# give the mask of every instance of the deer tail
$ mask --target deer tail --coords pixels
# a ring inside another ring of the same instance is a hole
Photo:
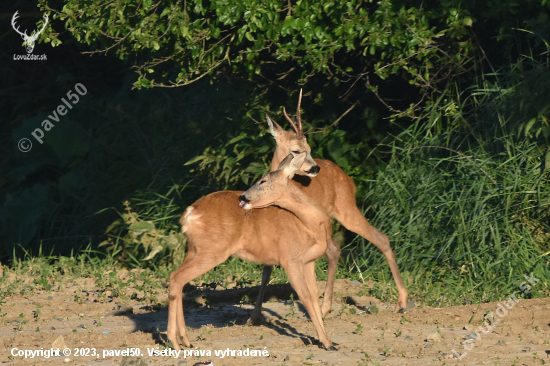
[[[189,217],[192,212],[194,209],[194,207],[193,206],[189,206],[184,212],[179,221],[182,227],[182,232],[186,232],[188,228],[188,223]]]

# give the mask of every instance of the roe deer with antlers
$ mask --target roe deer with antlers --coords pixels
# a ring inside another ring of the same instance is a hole
[[[365,218],[357,206],[356,199],[356,187],[353,181],[341,168],[331,161],[319,159],[312,159],[310,154],[311,150],[302,128],[300,105],[302,97],[301,89],[299,97],[295,120],[290,119],[283,107],[284,114],[294,131],[286,131],[275,122],[266,114],[266,118],[271,133],[276,141],[276,147],[271,166],[272,172],[289,153],[295,155],[306,152],[307,157],[301,169],[294,177],[292,185],[301,190],[324,208],[330,217],[338,221],[347,229],[363,237],[374,244],[386,257],[396,284],[398,292],[398,306],[402,309],[406,309],[408,300],[408,294],[397,265],[394,252],[392,251],[388,237],[370,224]],[[327,275],[327,281],[322,306],[322,314],[323,318],[330,311],[332,302],[334,281],[340,250],[337,244],[331,240],[328,244],[327,253],[328,262]],[[257,323],[260,317],[265,287],[269,281],[272,267],[265,265],[262,276],[262,282],[256,304],[248,323]]]
[[[314,325],[320,342],[328,349],[335,349],[325,331],[319,306],[315,275],[315,260],[325,252],[332,235],[330,219],[323,207],[289,182],[294,175],[301,167],[306,157],[305,153],[290,155],[282,161],[278,170],[269,173],[247,191],[223,191],[210,194],[200,199],[186,209],[179,221],[188,239],[188,253],[180,268],[171,273],[169,285],[169,311],[167,333],[168,339],[176,350],[180,350],[179,341],[180,336],[184,346],[191,347],[185,325],[182,298],[182,290],[185,284],[223,262],[230,256],[235,256],[248,261],[270,265],[281,265],[286,271],[290,281],[304,305]],[[271,206],[277,205],[283,208]]]

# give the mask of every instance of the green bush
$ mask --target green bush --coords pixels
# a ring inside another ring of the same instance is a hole
[[[501,87],[486,88],[489,77],[484,76],[480,88],[470,90],[462,95],[453,95],[448,99],[441,98],[428,108],[415,124],[398,135],[393,143],[378,147],[391,156],[388,165],[366,184],[368,193],[364,196],[363,207],[372,223],[388,235],[397,256],[397,261],[414,295],[431,303],[497,300],[517,289],[517,281],[530,272],[543,281],[532,296],[549,295],[548,285],[550,256],[550,148],[546,125],[546,105],[537,103],[541,89],[525,87],[534,84],[533,80],[547,75],[548,69],[524,59],[524,67],[530,67],[520,78],[508,77]],[[379,250],[360,241],[348,249],[347,270],[357,271],[355,260],[363,276],[387,283],[390,274]],[[390,297],[396,296],[393,290],[386,293]],[[526,127],[531,122],[532,130]],[[543,91],[549,87],[541,85]]]

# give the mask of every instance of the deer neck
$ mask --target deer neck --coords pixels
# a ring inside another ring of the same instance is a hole
[[[325,231],[328,236],[331,236],[330,229],[331,231],[330,219],[324,208],[315,200],[307,195],[293,184],[289,184],[286,192],[275,204],[293,213],[304,225],[308,229],[312,231],[314,235],[321,233],[320,227],[323,226]]]
[[[274,153],[271,165],[271,167],[270,171],[276,171],[282,161],[287,155],[282,149],[276,148],[275,153]]]

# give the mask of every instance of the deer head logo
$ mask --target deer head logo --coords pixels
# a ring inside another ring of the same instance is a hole
[[[19,32],[19,27],[16,27],[16,21],[19,16],[17,10],[12,19],[12,23],[11,21],[12,26],[17,33],[19,33],[24,41],[24,43],[27,53],[32,53],[34,48],[35,42],[39,36],[45,28],[48,22],[48,16],[44,13],[44,23],[42,29],[39,31],[33,31],[30,36],[26,34],[27,29],[23,32]]]

